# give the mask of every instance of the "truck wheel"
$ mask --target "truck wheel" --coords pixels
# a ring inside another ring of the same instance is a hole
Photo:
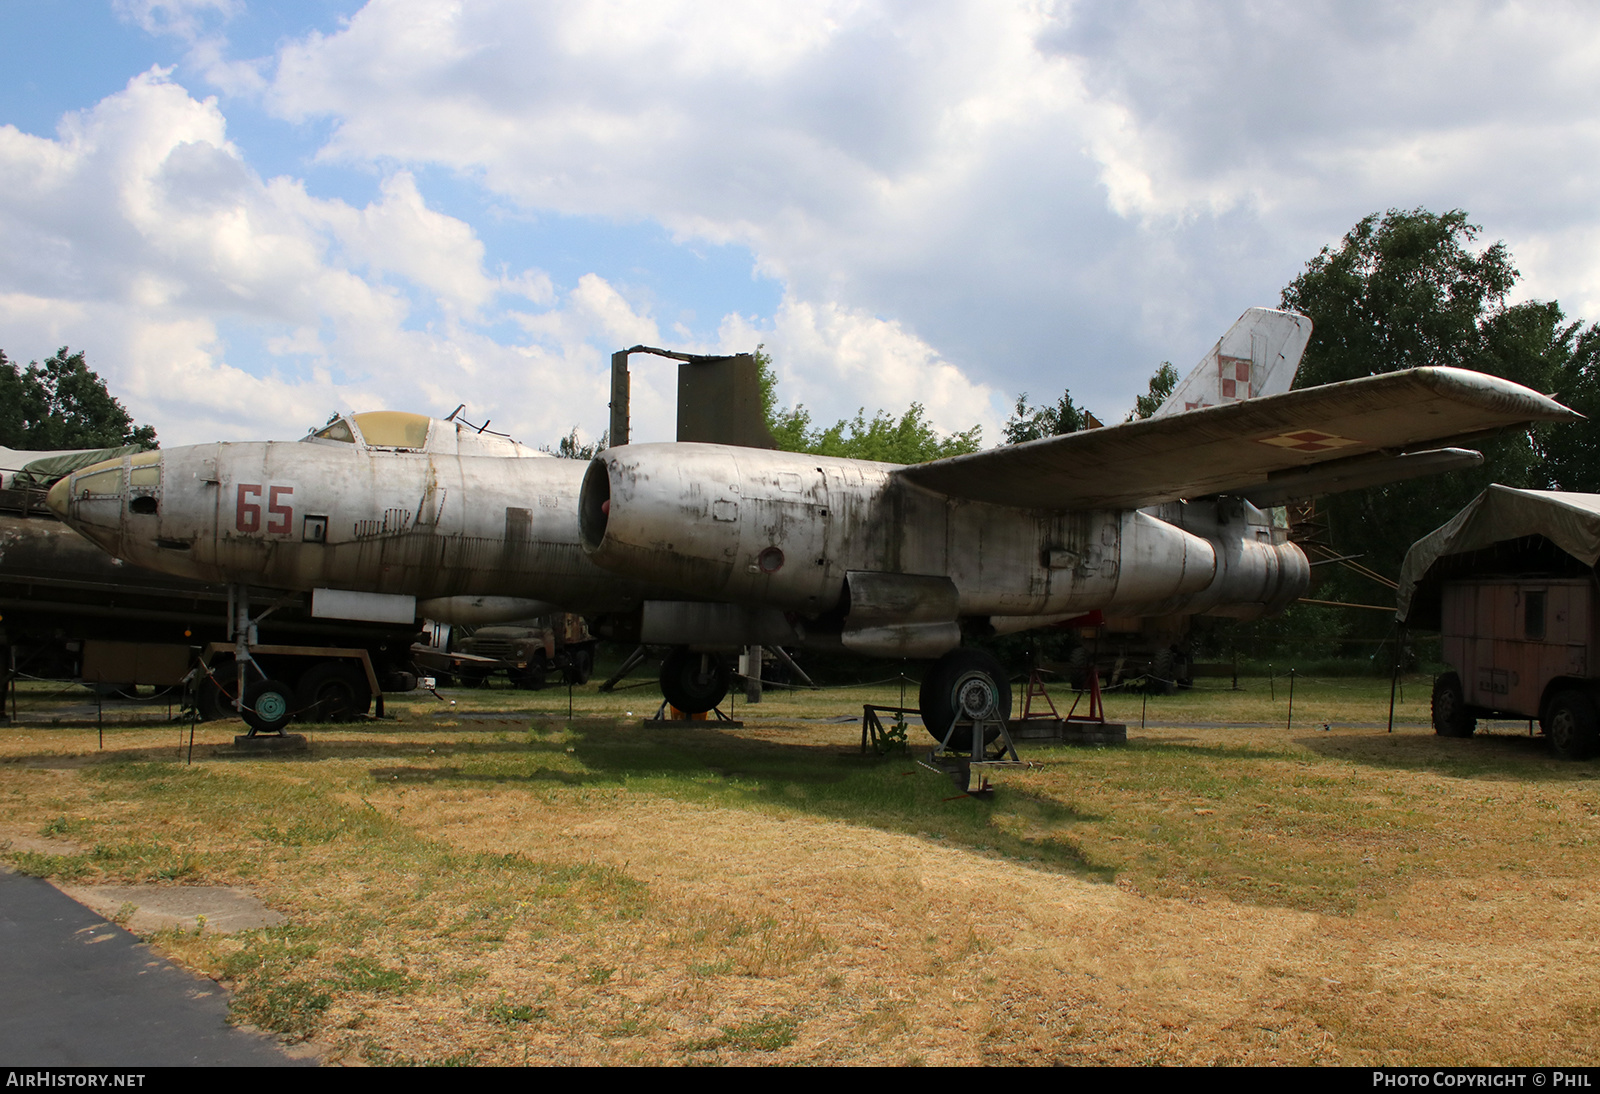
[[[1178,689],[1178,657],[1171,648],[1157,650],[1150,663],[1149,676],[1145,690],[1152,694],[1168,695],[1175,694]]]
[[[1474,734],[1477,720],[1468,711],[1459,677],[1454,671],[1440,675],[1435,681],[1432,698],[1432,719],[1436,734],[1441,736],[1463,738]]]
[[[243,719],[251,730],[251,735],[282,733],[291,720],[295,712],[293,700],[294,691],[285,681],[274,679],[265,679],[246,686]]]
[[[565,671],[566,682],[575,686],[586,684],[590,679],[593,669],[593,650],[586,647],[581,647],[570,650],[568,666]]]
[[[674,707],[686,713],[703,713],[715,709],[728,692],[730,671],[719,655],[694,652],[686,647],[676,647],[662,663],[659,680],[663,696]]]
[[[1080,692],[1088,687],[1088,672],[1092,659],[1087,647],[1080,645],[1073,647],[1066,660],[1069,670],[1069,682],[1072,689]]]
[[[1543,727],[1555,753],[1562,758],[1570,760],[1583,760],[1592,757],[1600,745],[1600,722],[1593,703],[1587,695],[1580,691],[1570,690],[1556,695],[1547,706]]]
[[[196,711],[199,721],[209,722],[238,717],[233,702],[232,693],[237,684],[235,660],[230,656],[218,660],[210,666],[211,675],[202,677],[196,685],[195,700]]]
[[[549,663],[543,652],[539,650],[523,669],[512,668],[507,670],[510,681],[515,687],[526,690],[540,690],[546,685]]]
[[[357,666],[348,662],[325,661],[315,665],[304,674],[296,690],[296,704],[302,720],[316,722],[347,722],[363,717],[370,709],[372,694],[364,672]]]
[[[945,654],[930,666],[924,675],[919,693],[919,707],[926,729],[935,740],[942,741],[956,718],[997,717],[1002,720],[1009,720],[1012,698],[1008,675],[996,659],[984,651],[973,649],[957,649]],[[951,749],[972,751],[971,731],[958,730],[950,739]],[[985,743],[998,737],[997,729],[985,732]]]

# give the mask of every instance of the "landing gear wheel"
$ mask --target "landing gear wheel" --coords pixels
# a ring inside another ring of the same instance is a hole
[[[730,680],[729,668],[718,655],[697,653],[682,646],[674,649],[662,663],[659,679],[662,693],[670,705],[686,713],[702,713],[715,709],[727,694]]]
[[[251,736],[263,734],[272,735],[282,733],[295,714],[294,691],[284,680],[266,679],[247,685],[245,693],[245,707],[242,713],[244,720],[251,730]]]
[[[1551,700],[1543,720],[1543,726],[1555,753],[1562,758],[1570,760],[1590,759],[1600,747],[1600,718],[1591,699],[1583,692],[1570,690],[1558,694]]]
[[[1467,711],[1463,690],[1457,673],[1450,672],[1440,675],[1435,681],[1432,699],[1432,720],[1437,735],[1462,738],[1472,736],[1476,728],[1476,719]]]
[[[302,720],[316,722],[348,722],[365,716],[370,708],[372,693],[364,672],[356,665],[346,662],[329,661],[320,663],[309,669],[301,679],[295,694],[296,706],[301,713]]]
[[[999,662],[986,652],[974,649],[957,649],[946,654],[931,665],[924,675],[919,693],[919,706],[927,731],[937,740],[942,742],[954,721],[996,717],[1003,722],[1009,719],[1012,698],[1008,675]],[[958,728],[949,741],[950,748],[972,752],[971,731]],[[999,736],[996,730],[985,732],[985,744]]]

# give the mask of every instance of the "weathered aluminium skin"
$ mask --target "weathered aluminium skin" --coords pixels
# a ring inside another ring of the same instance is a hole
[[[897,476],[898,466],[723,446],[674,444],[629,446],[604,452],[590,467],[580,511],[586,550],[605,568],[731,603],[778,610],[814,624],[832,619],[846,646],[874,653],[935,655],[958,644],[961,626],[1006,629],[1023,617],[1071,616],[1098,609],[1135,614],[1219,610],[1246,616],[1277,611],[1306,591],[1310,572],[1304,554],[1250,504],[1236,501],[1168,505],[1153,512],[1122,510],[1057,511],[994,505],[935,494]],[[915,595],[879,614],[861,600],[863,588],[879,596],[899,582]],[[899,618],[923,625],[921,632],[884,631],[884,621]],[[928,613],[941,600],[934,580],[952,587],[941,612]]]
[[[536,600],[594,611],[624,611],[637,605],[647,590],[598,567],[584,556],[573,517],[585,464],[563,459],[511,459],[417,451],[374,451],[353,445],[255,442],[200,445],[140,454],[92,467],[59,482],[50,495],[51,505],[80,532],[117,557],[143,567],[200,580],[294,590],[330,588],[431,597],[482,595]]]

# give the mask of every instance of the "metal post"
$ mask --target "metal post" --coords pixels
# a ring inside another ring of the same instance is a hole
[[[1292,719],[1294,688],[1295,671],[1292,667],[1289,672],[1288,721],[1287,719],[1286,729],[1292,729]]]
[[[1392,675],[1390,705],[1389,706],[1388,733],[1392,734],[1393,730],[1395,705],[1403,647],[1403,639],[1404,633],[1402,629],[1401,634],[1401,641],[1397,644]]]
[[[630,418],[630,381],[628,367],[629,350],[612,353],[612,371],[609,442],[611,448],[629,444]]]
[[[745,664],[745,691],[747,704],[759,704],[762,700],[762,692],[763,688],[761,676],[762,664],[762,647],[758,645],[746,646],[744,658]]]
[[[235,708],[242,719],[244,706],[244,694],[247,666],[251,659],[249,647],[250,630],[249,615],[249,600],[247,587],[239,585],[236,594],[229,592],[234,612],[232,623],[236,648],[236,692],[234,700]]]

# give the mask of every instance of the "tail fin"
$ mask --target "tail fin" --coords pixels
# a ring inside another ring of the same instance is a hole
[[[1289,390],[1313,328],[1309,318],[1295,313],[1254,307],[1243,314],[1152,416],[1161,417],[1209,406],[1224,405],[1266,395],[1280,394]]]

